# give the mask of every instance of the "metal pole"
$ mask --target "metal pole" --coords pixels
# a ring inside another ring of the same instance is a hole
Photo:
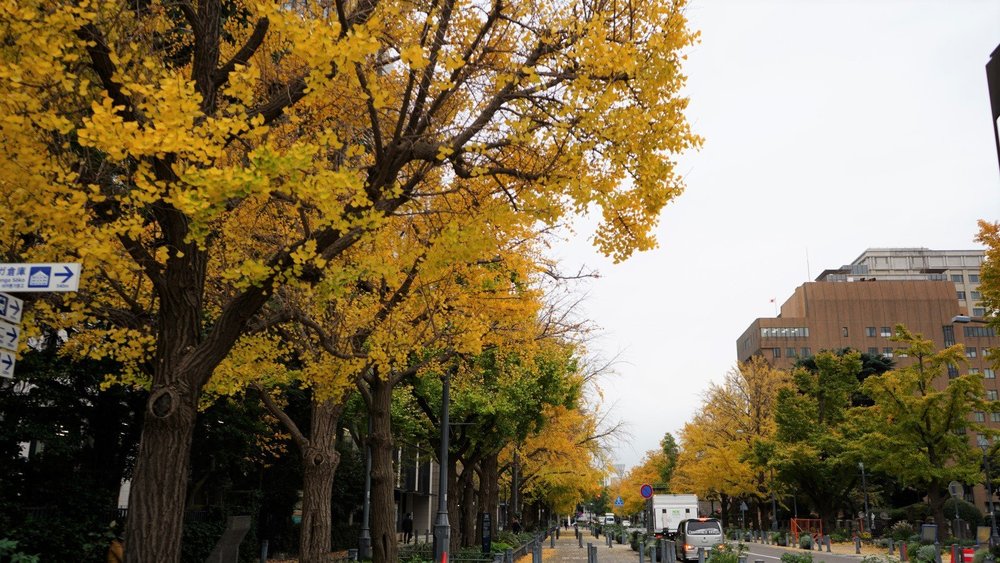
[[[447,483],[449,436],[449,428],[450,372],[446,370],[443,381],[441,416],[441,439],[439,459],[439,476],[438,511],[434,529],[434,543],[433,547],[435,563],[443,563],[448,561],[447,555],[450,542],[450,528],[447,505]]]
[[[863,490],[864,494],[865,516],[865,522],[866,530],[870,533],[872,532],[871,528],[872,524],[870,520],[869,501],[866,483],[866,479],[863,462],[859,462],[858,464],[861,471]],[[956,504],[956,511],[957,509],[957,502]]]
[[[372,419],[369,412],[367,423],[368,435],[365,440],[366,449],[365,450],[365,476],[363,506],[362,526],[359,539],[359,555],[360,559],[372,559],[372,551],[370,531],[369,527],[370,515],[371,479],[371,466],[372,462],[371,458],[370,437],[372,429]]]

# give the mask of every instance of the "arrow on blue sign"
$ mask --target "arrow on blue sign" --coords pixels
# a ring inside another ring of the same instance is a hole
[[[0,351],[0,377],[11,378],[13,377],[15,360],[11,353],[4,351]]]
[[[65,271],[53,274],[54,276],[59,277],[65,277],[60,281],[65,284],[68,280],[72,278],[74,274],[67,266],[63,266]]]
[[[0,348],[16,351],[20,334],[20,330],[18,326],[7,322],[0,321],[0,344]]]

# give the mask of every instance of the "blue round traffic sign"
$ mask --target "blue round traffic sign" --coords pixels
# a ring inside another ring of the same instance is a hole
[[[643,484],[640,488],[640,493],[642,497],[648,499],[653,495],[653,489],[651,485],[647,484]]]

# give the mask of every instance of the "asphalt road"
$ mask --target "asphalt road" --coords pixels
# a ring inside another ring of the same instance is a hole
[[[797,550],[753,543],[745,544],[748,549],[748,563],[754,563],[755,560],[762,560],[766,563],[774,563],[780,559],[782,554],[792,552],[811,553],[815,563],[825,562],[828,563],[859,563],[862,557],[861,555],[847,555],[815,551]]]

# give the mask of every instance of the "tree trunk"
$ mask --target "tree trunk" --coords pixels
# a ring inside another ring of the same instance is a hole
[[[473,477],[475,472],[473,467],[469,466],[463,466],[463,470],[461,478],[462,497],[461,516],[461,539],[463,547],[469,547],[477,544],[475,535],[477,515],[476,491]]]
[[[479,463],[479,496],[478,503],[480,512],[484,512],[490,515],[494,536],[499,524],[496,520],[499,494],[498,471],[498,454],[489,454]],[[481,519],[477,517],[476,532],[476,537],[481,539],[483,531]]]
[[[724,529],[730,527],[730,497],[726,494],[720,492],[720,512],[722,523]]]
[[[944,531],[947,520],[944,513],[944,503],[946,499],[942,493],[942,487],[935,483],[929,484],[927,495],[931,513],[938,528],[939,532],[939,537],[944,537]]]
[[[370,413],[372,425],[370,438],[372,460],[371,473],[371,496],[370,509],[373,558],[376,563],[390,563],[398,560],[398,548],[395,522],[394,481],[392,458],[391,423],[390,411],[391,407],[392,384],[380,378],[376,374],[370,381]]]
[[[300,529],[300,554],[299,559],[301,563],[314,563],[328,561],[331,549],[332,528],[331,517],[332,486],[335,473],[340,460],[339,454],[336,450],[337,426],[342,405],[332,400],[317,402],[314,396],[311,406],[311,429],[308,445],[301,451],[303,467],[302,521]]]
[[[451,533],[449,545],[449,553],[455,553],[461,546],[461,528],[458,524],[459,506],[459,487],[457,467],[458,463],[456,457],[450,455],[448,462],[448,473],[447,477],[448,485],[448,494],[447,503]]]
[[[153,561],[168,563],[179,561],[190,454],[197,409],[197,392],[184,385],[156,388],[148,400],[135,470],[133,476],[125,538],[126,563],[142,563]]]

